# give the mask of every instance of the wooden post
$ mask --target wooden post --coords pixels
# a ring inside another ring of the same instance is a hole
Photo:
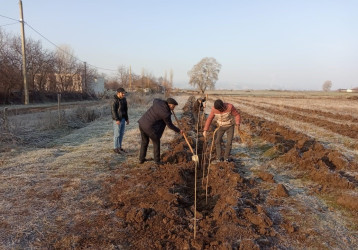
[[[8,124],[7,113],[7,109],[9,108],[5,107],[3,112],[4,112],[3,120],[4,122],[4,129],[7,133],[9,129],[8,128]]]
[[[60,109],[61,95],[60,93],[57,94],[58,100],[58,123],[60,127],[61,121],[61,116]]]
[[[131,69],[131,65],[129,68],[129,91],[132,91],[132,82]]]

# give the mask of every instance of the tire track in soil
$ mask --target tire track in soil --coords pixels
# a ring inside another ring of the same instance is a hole
[[[69,233],[79,236],[76,247],[113,246],[128,249],[156,248],[177,249],[259,249],[266,248],[270,249],[300,247],[322,247],[328,244],[319,236],[314,228],[300,228],[294,218],[284,216],[282,205],[289,198],[280,196],[278,185],[267,180],[268,173],[257,176],[251,174],[250,166],[252,162],[250,158],[255,155],[255,164],[262,165],[268,160],[261,157],[257,149],[247,149],[248,160],[242,158],[230,163],[210,164],[209,194],[207,204],[205,197],[205,189],[202,185],[202,171],[198,168],[197,237],[193,239],[194,194],[194,164],[191,160],[191,154],[183,138],[179,135],[172,142],[168,151],[162,154],[163,161],[168,161],[165,165],[157,166],[150,162],[135,166],[122,166],[128,170],[124,175],[119,168],[103,184],[104,210],[112,212],[102,216],[100,215],[93,221],[76,223],[68,229]],[[244,123],[250,126],[253,136],[269,141],[282,159],[290,164],[298,163],[298,167],[307,172],[317,183],[330,181],[318,191],[323,192],[333,185],[351,190],[357,184],[339,175],[337,170],[344,171],[349,168],[356,168],[350,164],[335,157],[338,153],[324,150],[310,138],[289,132],[282,128],[276,131],[277,125],[247,114],[242,114]],[[194,123],[191,108],[195,97],[188,100],[181,118],[181,123],[186,131],[194,131]],[[344,242],[338,238],[334,238],[337,244],[327,246],[352,248],[357,241],[352,240]],[[302,217],[307,221],[316,212],[313,208],[308,213],[302,208]],[[315,171],[316,165],[320,166],[316,172],[323,173],[319,178]],[[267,185],[273,185],[275,192],[270,192]],[[108,225],[107,230],[98,230],[102,225]],[[191,145],[195,145],[193,136],[190,136]],[[199,137],[200,150],[204,141]],[[57,240],[60,246],[62,240],[69,240],[65,238]],[[338,178],[328,178],[331,173]],[[301,139],[294,141],[294,135]],[[300,166],[303,160],[306,165]],[[319,156],[315,157],[316,149]]]
[[[269,113],[280,115],[284,117],[287,117],[293,120],[298,120],[296,121],[311,123],[315,125],[316,126],[321,127],[325,129],[327,129],[335,133],[355,139],[358,139],[358,126],[355,125],[339,124],[322,119],[312,117],[293,113],[289,112],[285,112],[274,108],[268,108],[253,104],[251,102],[240,100],[241,101],[242,101],[247,105]]]

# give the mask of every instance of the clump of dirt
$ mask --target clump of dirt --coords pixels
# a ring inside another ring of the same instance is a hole
[[[272,183],[276,182],[274,180],[274,178],[273,174],[267,172],[261,171],[258,173],[258,177],[265,181]]]
[[[353,210],[358,211],[358,199],[357,195],[353,195],[345,194],[343,195],[337,199],[337,202],[338,204]]]
[[[274,194],[280,197],[288,197],[289,195],[289,193],[285,186],[282,184],[278,184],[276,190],[275,189]]]

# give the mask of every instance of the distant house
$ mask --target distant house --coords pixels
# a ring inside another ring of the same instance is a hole
[[[346,93],[358,92],[358,89],[356,88],[354,89],[338,89],[339,92],[348,92]]]
[[[36,74],[34,78],[34,88],[40,90],[42,90],[50,92],[52,91],[57,92],[67,91],[74,92],[82,92],[83,90],[82,78],[81,74],[68,74],[62,73],[60,74],[56,73],[52,73],[47,75]]]
[[[88,87],[90,92],[95,94],[96,95],[100,95],[104,94],[105,90],[104,82],[104,78],[102,77],[96,77],[93,82],[89,83]]]

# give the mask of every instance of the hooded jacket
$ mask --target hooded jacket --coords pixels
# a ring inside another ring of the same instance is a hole
[[[178,133],[181,131],[173,124],[171,120],[171,111],[167,102],[163,100],[159,99],[154,99],[153,104],[147,111],[138,121],[140,128],[150,137],[158,138],[160,139],[163,133],[166,126],[167,126],[174,131]]]
[[[124,117],[125,121],[128,121],[128,111],[127,102],[125,97],[121,98],[120,98],[116,95],[114,95],[114,98],[111,107],[112,119],[115,121],[121,121]]]

